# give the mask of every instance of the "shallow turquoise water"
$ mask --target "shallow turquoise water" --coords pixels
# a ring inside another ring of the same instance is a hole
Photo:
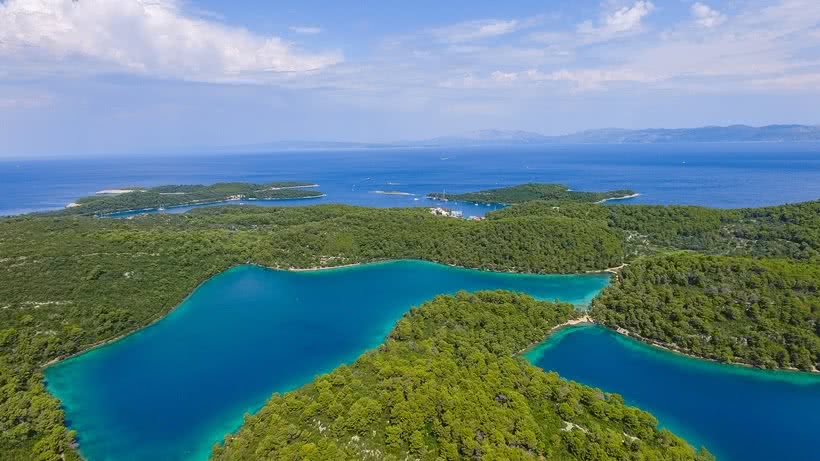
[[[323,271],[294,273],[244,266],[224,272],[201,286],[178,308],[160,322],[118,341],[46,369],[47,389],[63,401],[70,427],[78,431],[81,454],[91,461],[206,459],[212,445],[241,424],[243,413],[256,411],[273,392],[287,391],[312,380],[314,376],[355,360],[359,355],[381,343],[396,321],[411,307],[440,294],[466,290],[504,289],[524,292],[541,299],[558,299],[579,304],[588,302],[609,280],[607,276],[539,276],[492,273],[453,268],[419,261],[402,261]]]
[[[563,377],[611,392],[622,394],[627,402],[651,412],[659,419],[660,425],[668,428],[694,445],[704,445],[722,461],[749,461],[762,460],[817,461],[820,457],[820,376],[806,373],[765,371],[721,364],[690,358],[655,348],[625,337],[599,326],[582,326],[562,330],[553,335],[543,344],[527,353],[528,360],[540,367],[558,372]]]

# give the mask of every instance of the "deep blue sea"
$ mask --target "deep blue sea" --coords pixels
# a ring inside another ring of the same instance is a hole
[[[90,461],[164,460],[175,461],[206,459],[212,445],[240,426],[244,413],[256,411],[275,392],[291,390],[344,363],[351,363],[364,352],[378,346],[398,319],[413,305],[418,305],[438,294],[495,289],[525,292],[540,299],[559,299],[578,304],[586,303],[610,282],[608,275],[544,276],[485,272],[454,268],[421,261],[399,261],[354,267],[310,272],[273,271],[253,266],[242,266],[218,275],[198,288],[183,304],[159,322],[121,340],[50,367],[46,371],[47,389],[63,401],[70,427],[78,431],[81,454]]]
[[[537,366],[558,372],[563,377],[611,392],[622,394],[627,403],[648,411],[658,418],[660,425],[673,431],[695,446],[706,446],[720,461],[817,461],[820,457],[820,375],[804,373],[759,370],[720,364],[691,358],[652,347],[597,326],[581,326],[560,331],[549,338],[544,344],[528,353],[527,358]]]
[[[61,208],[79,197],[104,189],[132,186],[152,186],[166,184],[205,184],[228,181],[266,182],[282,180],[316,181],[327,197],[310,201],[272,202],[276,207],[324,203],[344,203],[376,207],[431,206],[423,196],[431,192],[462,192],[526,182],[563,183],[577,190],[635,189],[643,195],[629,203],[692,204],[720,207],[750,207],[820,199],[820,144],[797,144],[587,145],[437,149],[410,149],[286,152],[262,154],[151,156],[115,159],[0,161],[0,215]],[[379,195],[372,191],[406,191],[414,196]],[[486,209],[469,205],[464,208],[466,214],[482,214]]]

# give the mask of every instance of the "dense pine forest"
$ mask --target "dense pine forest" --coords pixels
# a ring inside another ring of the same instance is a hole
[[[689,254],[676,254],[641,260],[623,270],[622,281],[609,286],[593,303],[592,314],[597,321],[614,328],[623,328],[642,337],[691,354],[724,362],[739,362],[767,368],[794,368],[813,371],[820,366],[820,265],[777,259],[756,259],[729,257],[712,257]]]
[[[696,452],[681,439],[665,430],[657,430],[657,420],[650,414],[625,405],[621,397],[564,380],[554,373],[546,373],[512,354],[547,335],[551,329],[578,314],[571,305],[536,301],[529,297],[502,291],[439,297],[404,315],[381,348],[366,354],[350,366],[343,366],[290,394],[274,396],[257,415],[247,416],[242,430],[226,439],[225,447],[214,447],[214,460],[301,459],[332,460],[360,459],[387,460],[411,459],[434,460],[485,459],[524,460],[551,459],[616,460],[713,460],[707,451]]]
[[[97,218],[74,211],[0,218],[0,452],[8,459],[73,459],[76,455],[58,401],[46,392],[41,381],[43,364],[138,329],[168,313],[202,281],[237,264],[254,263],[276,268],[312,268],[394,259],[411,258],[490,270],[541,273],[573,273],[602,270],[627,264],[618,281],[595,302],[594,315],[609,326],[619,326],[701,356],[762,366],[807,369],[818,363],[818,263],[820,259],[820,202],[741,210],[719,210],[697,207],[601,205],[585,200],[540,200],[523,203],[492,213],[481,223],[431,215],[427,209],[371,209],[339,205],[290,208],[240,206],[203,208],[179,215],[145,215],[126,220]],[[499,455],[530,453],[574,459],[621,459],[614,452],[602,456],[591,442],[628,450],[637,459],[664,459],[636,454],[673,446],[683,460],[695,455],[670,434],[641,432],[634,422],[602,417],[594,400],[583,400],[592,390],[537,371],[510,356],[510,345],[546,336],[547,323],[501,315],[489,298],[447,298],[407,315],[384,346],[355,364],[332,374],[343,383],[331,388],[333,399],[349,411],[362,395],[370,398],[356,407],[363,420],[332,427],[331,416],[341,417],[337,407],[316,410],[331,431],[321,441],[308,434],[285,447],[272,431],[264,441],[250,442],[260,435],[258,424],[241,438],[261,450],[300,450],[303,459],[322,459],[310,451],[376,425],[394,402],[381,394],[390,385],[372,378],[395,369],[397,381],[412,380],[417,397],[447,384],[451,393],[468,392],[461,385],[484,397],[499,389],[475,384],[480,362],[500,367],[498,384],[525,397],[512,402],[545,428],[513,437],[483,432],[480,442],[470,426],[458,426],[459,434],[438,432],[445,416],[417,408],[425,429],[398,437],[381,432],[361,446],[394,455],[413,454],[420,457],[478,449]],[[447,319],[423,320],[424,312],[452,314],[455,322],[473,302],[487,310],[502,333],[521,320],[536,325],[501,338],[474,338],[465,324],[465,337],[438,336],[444,332],[426,331],[403,337],[401,325],[439,325]],[[289,408],[321,391],[319,381],[295,393],[276,398],[258,418],[299,433],[307,431],[304,409]],[[446,354],[439,365],[464,366],[463,374],[443,377],[422,373],[429,355],[416,347],[423,343],[438,344]],[[560,308],[502,294],[503,303],[531,306],[550,326],[559,323]],[[471,406],[452,401],[453,413],[468,416],[479,408],[507,419],[506,408],[493,409],[489,400]],[[237,441],[219,456],[255,459]],[[476,365],[446,348],[480,351],[481,359]],[[539,404],[528,387],[532,380],[547,399]],[[600,406],[624,408],[615,397],[605,395]],[[580,425],[589,431],[560,431],[562,421]],[[567,401],[554,390],[571,389],[579,400]],[[642,440],[639,444],[623,442],[616,429]],[[402,377],[420,367],[417,377]],[[712,255],[670,254],[681,251]]]
[[[506,219],[512,217],[536,216],[572,218],[601,223],[613,231],[622,232],[628,260],[637,256],[650,255],[668,251],[686,250],[715,255],[725,255],[791,258],[801,260],[820,260],[820,201],[751,209],[718,209],[690,206],[608,205],[608,206],[550,201],[533,201],[490,213],[488,219]]]

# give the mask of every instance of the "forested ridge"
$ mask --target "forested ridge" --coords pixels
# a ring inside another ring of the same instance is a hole
[[[614,328],[623,328],[642,337],[694,355],[724,362],[738,362],[766,368],[795,368],[808,371],[820,368],[820,265],[778,259],[759,259],[705,256],[692,254],[676,254],[639,260],[623,270],[621,280],[613,284],[593,301],[592,315],[597,321]]]
[[[556,373],[546,373],[512,354],[547,335],[552,328],[577,315],[572,305],[536,301],[527,296],[501,291],[438,297],[409,312],[399,321],[381,348],[366,354],[350,366],[343,366],[296,391],[283,395],[274,395],[257,415],[247,416],[240,432],[227,437],[225,446],[214,446],[213,459],[231,461],[267,459],[347,460],[352,459],[395,460],[404,459],[437,460],[482,459],[531,460],[703,460],[714,459],[707,451],[696,452],[681,439],[665,430],[657,430],[657,420],[648,413],[625,405],[621,397],[559,378]]]
[[[202,208],[180,215],[147,215],[127,220],[103,219],[63,212],[0,219],[0,454],[9,459],[54,459],[75,457],[58,402],[42,387],[42,364],[86,349],[92,345],[138,329],[166,314],[200,283],[234,265],[250,262],[271,267],[324,267],[392,259],[411,258],[490,270],[544,273],[570,273],[600,270],[628,262],[624,280],[663,274],[663,265],[640,273],[642,260],[647,264],[671,251],[684,250],[717,255],[718,266],[732,254],[742,268],[755,257],[784,258],[800,261],[809,281],[816,279],[820,239],[820,202],[742,210],[716,210],[698,207],[610,206],[555,200],[522,203],[490,214],[482,223],[434,216],[425,209],[373,209],[336,205],[295,208],[270,208],[243,206]],[[767,322],[778,335],[763,350],[772,347],[772,355],[758,355],[761,366],[803,366],[807,361],[801,348],[777,347],[791,342],[813,352],[808,323],[774,317]],[[793,287],[774,285],[760,294],[773,303],[800,297],[817,311],[809,287],[800,294],[789,294]],[[767,304],[757,317],[747,317],[744,333],[758,333],[768,338],[770,331],[748,325],[778,311]],[[710,320],[702,329],[731,338],[736,324]],[[630,301],[641,315],[636,326],[646,325],[644,318],[662,318],[662,313]],[[677,271],[698,270],[699,259],[678,259]],[[652,294],[666,289],[659,278],[641,289]],[[745,360],[742,355],[725,356],[725,348],[716,348],[716,359]],[[696,288],[684,287],[670,291],[685,300]],[[439,450],[430,438],[421,438],[430,450]],[[702,347],[708,358],[707,345],[693,342],[691,348]],[[738,290],[745,285],[726,282],[728,288]],[[672,327],[683,327],[676,316]],[[559,446],[544,442],[542,449]],[[498,361],[514,360],[497,355]]]

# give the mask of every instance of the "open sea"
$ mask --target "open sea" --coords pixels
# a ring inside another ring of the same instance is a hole
[[[629,203],[692,204],[719,207],[750,207],[820,199],[820,144],[701,144],[666,145],[576,145],[493,147],[449,149],[381,149],[330,151],[298,151],[258,154],[156,156],[59,160],[0,160],[0,216],[61,208],[76,199],[103,189],[170,184],[207,184],[226,181],[263,182],[290,180],[316,182],[327,196],[320,200],[267,202],[276,206],[296,206],[323,203],[343,203],[375,207],[428,206],[434,203],[423,197],[430,192],[456,193],[529,182],[563,183],[573,189],[597,191],[630,188],[642,195]],[[463,210],[466,214],[482,215],[487,209],[470,205]],[[374,191],[406,192],[414,195],[382,195]]]

